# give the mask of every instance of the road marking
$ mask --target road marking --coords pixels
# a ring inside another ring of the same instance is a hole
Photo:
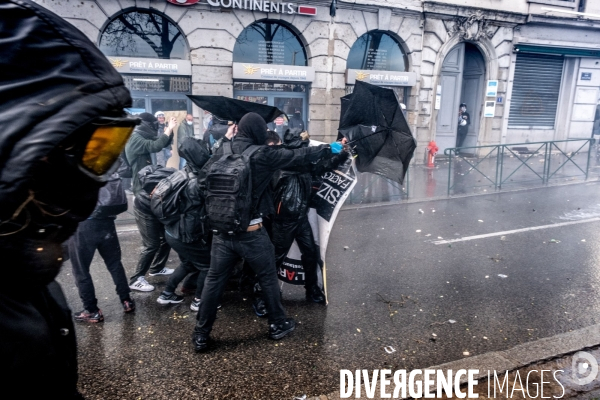
[[[471,236],[455,239],[445,240],[441,240],[433,241],[434,245],[448,244],[492,237],[501,236],[518,233],[538,230],[547,229],[578,224],[600,221],[600,217],[576,221],[572,221],[566,222],[547,225],[537,226],[512,230],[479,235]]]

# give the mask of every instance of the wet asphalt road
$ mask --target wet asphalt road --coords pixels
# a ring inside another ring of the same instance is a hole
[[[600,222],[596,221],[440,245],[433,241],[450,239],[600,217],[600,185],[593,183],[456,199],[345,210],[339,215],[329,243],[327,276],[330,303],[327,307],[305,303],[302,288],[284,286],[284,307],[299,323],[296,332],[278,343],[266,339],[267,323],[251,312],[250,300],[234,290],[226,292],[213,333],[216,348],[207,354],[195,354],[190,341],[195,316],[189,309],[190,298],[180,305],[163,307],[155,302],[167,278],[148,278],[157,288],[153,293],[134,293],[138,308],[134,315],[123,315],[110,276],[97,256],[92,271],[105,322],[97,325],[77,324],[80,358],[80,389],[88,399],[291,399],[295,396],[327,394],[339,390],[339,369],[397,369],[425,367],[491,351],[507,349],[524,342],[600,323]],[[124,264],[129,276],[134,270],[140,243],[137,231],[120,233]],[[59,278],[74,312],[82,308],[67,263]],[[384,347],[391,346],[395,351],[388,353]],[[174,254],[170,266],[177,265]]]

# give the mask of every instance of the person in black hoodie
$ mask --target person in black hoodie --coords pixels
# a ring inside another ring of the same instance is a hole
[[[202,299],[193,336],[193,342],[196,351],[202,351],[208,348],[209,335],[216,317],[217,309],[231,269],[240,258],[244,258],[255,272],[263,291],[268,312],[269,326],[269,338],[276,340],[281,339],[295,329],[295,321],[287,316],[282,306],[276,273],[273,246],[262,224],[262,217],[274,214],[272,193],[269,187],[273,175],[277,170],[292,167],[308,166],[313,162],[332,156],[332,150],[338,154],[342,149],[342,145],[338,143],[290,150],[276,146],[264,146],[267,136],[267,125],[264,119],[255,113],[247,113],[239,122],[235,139],[231,145],[232,153],[241,154],[252,145],[261,145],[260,149],[252,154],[249,161],[250,165],[253,202],[251,220],[245,232],[230,235],[224,233],[216,234],[213,238],[211,253],[211,263],[202,294]],[[212,162],[219,157],[219,153],[212,157],[203,170],[205,172]]]
[[[311,165],[311,170],[290,168],[280,171],[275,184],[275,212],[272,218],[272,241],[274,246],[276,270],[280,269],[293,242],[295,239],[301,253],[301,259],[305,274],[305,283],[306,299],[311,302],[320,303],[325,303],[325,295],[318,285],[317,270],[319,258],[318,250],[308,218],[308,211],[312,190],[312,174],[317,172],[320,176],[327,170],[332,170],[347,159],[348,153],[344,152],[338,156],[334,156],[327,167],[315,164]],[[289,130],[284,137],[284,146],[289,149],[309,147],[309,136],[307,132],[296,132]]]
[[[170,253],[171,248],[166,241],[164,225],[155,217],[151,210],[150,203],[151,194],[159,181],[177,171],[176,169],[159,166],[148,165],[140,170],[137,175],[140,188],[133,202],[133,211],[135,219],[142,241],[142,248],[135,272],[130,278],[130,289],[143,292],[153,291],[155,287],[146,281],[145,276],[149,271],[150,276],[163,275],[171,275],[175,269],[165,267]]]
[[[29,0],[5,0],[0,3],[0,118],[4,121],[0,136],[0,254],[4,266],[0,289],[0,382],[3,391],[19,398],[82,399],[77,389],[77,354],[75,333],[70,311],[62,291],[55,279],[60,270],[63,258],[62,244],[92,212],[98,199],[98,191],[112,171],[113,165],[138,119],[127,119],[123,108],[131,107],[131,98],[122,78],[96,46],[80,31],[63,19]]]
[[[184,190],[180,192],[178,198],[180,215],[176,222],[165,225],[166,242],[178,253],[181,264],[170,277],[164,290],[156,301],[161,304],[178,303],[183,302],[183,297],[176,294],[175,290],[179,283],[189,274],[197,274],[195,295],[190,307],[192,311],[198,311],[205,280],[209,269],[212,232],[205,227],[204,202],[202,198],[197,178],[198,173],[210,158],[210,151],[208,145],[202,140],[189,137],[178,145],[178,152],[187,162],[183,170],[176,173],[187,175],[187,182]]]

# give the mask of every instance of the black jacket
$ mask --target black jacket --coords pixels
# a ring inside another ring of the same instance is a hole
[[[186,173],[188,177],[188,182],[185,188],[180,194],[179,201],[181,214],[176,222],[166,225],[165,230],[174,239],[179,240],[185,243],[191,243],[203,240],[205,245],[209,243],[212,236],[211,232],[205,225],[206,220],[205,215],[204,200],[201,195],[200,186],[197,178],[197,174],[210,158],[210,152],[208,146],[204,141],[191,138],[187,138],[178,145],[178,151],[181,156],[186,159],[187,163],[183,171],[178,173]]]
[[[131,97],[120,75],[94,44],[80,31],[63,19],[29,0],[1,0],[0,6],[0,117],[3,123],[0,133],[0,221],[15,219],[25,214],[28,222],[19,232],[10,227],[11,222],[0,225],[0,256],[5,267],[0,285],[0,382],[20,398],[76,399],[77,355],[71,315],[59,285],[53,281],[62,263],[61,243],[75,231],[77,223],[87,218],[96,205],[100,184],[80,171],[77,160],[68,155],[63,143],[83,145],[90,139],[81,128],[100,116],[119,117],[124,115],[123,108],[131,106]],[[26,291],[19,287],[18,282],[27,286]],[[44,205],[43,213],[36,205]]]
[[[331,158],[332,154],[329,145],[323,145],[292,150],[278,146],[268,146],[264,145],[257,151],[252,156],[250,160],[251,166],[253,198],[258,199],[254,207],[254,211],[253,218],[273,215],[275,211],[274,207],[273,194],[270,185],[274,173],[280,169],[295,168],[300,171],[305,170],[311,170],[312,164],[326,158]],[[242,154],[246,148],[254,144],[254,140],[247,138],[240,138],[236,137],[232,144],[232,151],[236,154]],[[203,183],[204,174],[210,164],[220,157],[220,151],[204,166],[200,178]]]

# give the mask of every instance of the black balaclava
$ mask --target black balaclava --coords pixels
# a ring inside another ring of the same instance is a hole
[[[238,124],[238,132],[236,137],[241,138],[247,138],[252,140],[254,145],[263,145],[267,138],[267,125],[264,119],[257,113],[252,112],[245,115],[241,119]]]
[[[178,154],[185,159],[192,170],[197,174],[210,158],[210,151],[207,144],[202,140],[188,137],[178,145]]]
[[[98,117],[124,117],[124,108],[131,106],[131,98],[122,78],[108,60],[84,34],[66,21],[43,7],[31,2],[9,0],[0,2],[0,72],[0,120],[4,121],[0,134],[0,254],[4,267],[0,290],[20,290],[16,282],[26,283],[28,289],[43,286],[52,281],[58,273],[62,260],[61,244],[73,234],[79,222],[85,220],[95,208],[99,189],[104,184],[83,173],[78,167],[77,150],[82,150],[91,137],[90,124]]]

